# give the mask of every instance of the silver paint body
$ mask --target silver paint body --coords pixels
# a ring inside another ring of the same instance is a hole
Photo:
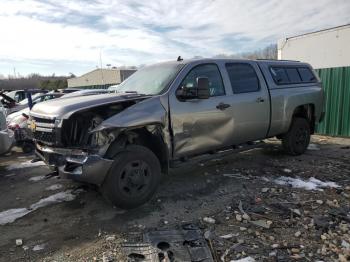
[[[323,111],[323,92],[320,82],[303,84],[279,86],[275,84],[269,71],[269,67],[275,65],[302,65],[312,68],[307,64],[295,62],[213,59],[201,59],[177,62],[183,64],[182,68],[166,91],[159,95],[148,97],[132,106],[104,121],[94,131],[100,131],[108,128],[124,130],[153,125],[157,125],[161,127],[163,139],[168,151],[169,160],[175,160],[184,157],[200,154],[234,145],[275,136],[287,132],[291,122],[294,109],[301,105],[313,104],[315,108],[315,121],[318,122]],[[216,64],[221,72],[226,95],[213,97],[206,99],[193,99],[180,102],[175,93],[182,81],[192,68],[198,65],[210,63]],[[60,124],[60,120],[69,118],[72,114],[81,110],[109,103],[115,103],[134,99],[133,96],[126,96],[115,94],[107,94],[95,96],[61,99],[40,103],[32,108],[31,115],[56,119]],[[233,94],[228,74],[225,67],[225,63],[249,63],[255,70],[260,82],[260,90],[256,92]],[[216,108],[221,103],[230,104],[228,108],[222,111]]]

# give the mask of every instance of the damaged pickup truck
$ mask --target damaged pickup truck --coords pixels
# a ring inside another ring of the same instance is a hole
[[[132,208],[143,204],[152,197],[161,179],[161,174],[166,174],[173,164],[188,160],[193,157],[234,148],[243,143],[274,137],[281,139],[283,147],[288,154],[297,155],[304,153],[314,132],[316,123],[320,121],[323,115],[323,93],[320,81],[309,64],[291,61],[209,59],[188,60],[179,60],[145,67],[135,73],[118,87],[118,93],[59,99],[41,103],[34,106],[30,114],[29,125],[31,126],[36,144],[36,154],[50,166],[58,170],[59,174],[76,180],[95,184],[102,188],[102,192],[116,205],[123,208]]]

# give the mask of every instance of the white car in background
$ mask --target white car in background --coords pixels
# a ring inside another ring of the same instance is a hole
[[[108,92],[112,93],[116,93],[119,86],[118,84],[114,85],[113,85],[109,87],[108,87],[107,91],[108,89]]]
[[[6,111],[2,104],[0,102],[0,155],[2,155],[8,152],[11,148],[14,142],[14,135],[13,131],[8,129],[7,127],[6,118]]]

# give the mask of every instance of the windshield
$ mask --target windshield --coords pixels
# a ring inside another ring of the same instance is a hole
[[[14,99],[17,92],[18,91],[12,91],[5,94],[7,95],[7,96],[13,99]]]
[[[40,97],[42,94],[38,93],[39,94],[32,95],[32,102],[37,102],[37,101]],[[25,99],[18,103],[21,105],[26,105],[28,104],[28,100],[27,98]]]
[[[182,67],[182,64],[169,63],[167,64],[159,64],[145,67],[137,71],[133,74],[126,80],[119,85],[117,91],[118,93],[129,92],[134,92],[142,94],[151,95],[156,95],[161,93],[165,89],[166,89],[171,82],[175,77]]]

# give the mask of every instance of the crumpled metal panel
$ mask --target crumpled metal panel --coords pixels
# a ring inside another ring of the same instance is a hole
[[[165,126],[167,115],[166,111],[162,105],[159,97],[152,97],[152,98],[142,101],[134,105],[127,108],[123,111],[107,119],[100,124],[93,132],[102,130],[108,128],[129,128],[149,125],[154,124],[162,124],[163,128]]]
[[[234,127],[234,120],[226,114],[222,114],[222,112],[218,112],[214,117],[210,117],[211,114],[199,113],[195,115],[184,117],[173,115],[172,120],[172,124],[174,136],[174,151],[177,156],[190,153],[193,154],[200,153],[201,150],[215,148],[228,144],[227,138],[230,136]]]
[[[325,95],[325,116],[323,121],[317,127],[316,132],[320,134],[330,135],[335,136],[350,136],[350,67],[340,67],[336,68],[332,68],[320,69],[316,70],[323,84],[324,91]]]

